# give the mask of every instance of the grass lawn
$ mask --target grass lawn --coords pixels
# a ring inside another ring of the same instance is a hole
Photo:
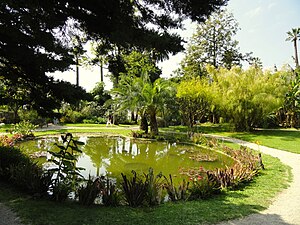
[[[35,225],[70,224],[72,225],[117,224],[210,224],[243,216],[260,211],[267,208],[273,199],[280,191],[288,186],[288,183],[291,179],[291,172],[289,167],[284,165],[277,159],[263,154],[264,163],[267,168],[249,185],[240,190],[230,191],[211,199],[205,200],[188,202],[168,203],[152,208],[111,207],[95,206],[87,208],[74,203],[57,203],[41,199],[34,199],[18,192],[17,190],[0,182],[0,201],[11,207],[15,210],[25,223]],[[197,126],[198,132],[216,134],[234,137],[253,142],[259,141],[260,144],[297,152],[293,144],[300,145],[300,139],[297,131],[286,130],[269,130],[257,131],[249,133],[238,133],[230,132],[230,127],[226,126],[205,125]],[[36,136],[40,136],[52,134],[57,134],[69,132],[76,134],[83,133],[111,133],[125,135],[130,135],[132,126],[117,126],[107,127],[104,125],[72,124],[68,124],[60,130],[34,132]],[[184,137],[187,135],[180,132],[186,132],[187,128],[182,126],[166,128],[162,131],[169,131],[172,136]],[[237,147],[237,144],[227,144],[233,147]],[[176,132],[175,136],[170,132]]]
[[[0,182],[0,201],[13,208],[18,214],[24,222],[34,225],[54,225],[58,224],[63,225],[80,225],[113,224],[117,225],[122,224],[152,224],[156,225],[163,224],[208,224],[243,216],[262,210],[268,207],[275,195],[282,189],[287,187],[288,182],[291,178],[289,168],[281,163],[278,159],[265,155],[264,160],[266,168],[250,185],[236,191],[230,191],[211,199],[198,201],[171,203],[166,203],[154,208],[132,208],[124,206],[120,207],[111,207],[95,206],[87,208],[74,203],[57,203],[40,199],[33,199],[25,195],[21,194],[12,188]]]
[[[196,132],[210,134],[214,134],[236,138],[251,142],[257,142],[262,145],[300,154],[300,131],[293,129],[260,130],[256,130],[251,132],[233,132],[233,129],[227,124],[210,124],[208,123],[199,125],[195,128]],[[48,131],[42,131],[34,132],[34,136],[38,136],[51,135],[65,133],[69,132],[74,133],[107,133],[120,134],[126,136],[131,135],[131,129],[137,127],[137,125],[123,125],[115,126],[115,125],[107,127],[105,124],[64,124],[61,129],[54,130]],[[168,132],[172,132],[172,135],[178,137],[179,140],[185,138],[187,135],[180,132],[187,132],[187,126],[174,126],[172,127],[164,128],[160,128],[160,131]],[[12,125],[5,125],[0,127],[0,133],[5,133]]]
[[[216,125],[212,124],[202,124],[196,127],[196,132],[210,134],[214,134],[236,138],[247,141],[256,143],[257,141],[261,145],[283,150],[291,152],[300,154],[300,131],[293,129],[273,129],[267,130],[269,129],[261,130],[255,130],[251,132],[233,132],[231,127],[226,124],[220,124]],[[173,132],[186,132],[188,127],[182,126],[174,126],[176,127],[163,128],[162,131]]]
[[[8,124],[4,124],[6,125],[1,125],[0,128],[0,133],[4,133],[7,132],[11,127],[12,129],[12,125]]]
[[[124,136],[128,136],[131,134],[131,130],[127,128],[120,128],[116,129],[108,127],[109,128],[104,127],[100,128],[96,128],[90,127],[92,128],[84,129],[79,127],[75,129],[72,128],[72,129],[65,128],[67,129],[50,130],[46,131],[40,131],[34,132],[34,134],[36,137],[48,135],[53,135],[65,133],[71,133],[75,135],[77,134],[88,133],[97,133],[108,134],[108,133],[124,135]]]
[[[85,127],[102,128],[106,128],[106,124],[88,124],[82,123],[70,124],[66,123],[68,124],[64,124],[64,126],[71,127]],[[107,128],[111,127],[116,128],[130,128],[139,126],[137,125],[130,125],[124,124],[120,124],[118,125],[114,125],[110,126],[110,124]]]

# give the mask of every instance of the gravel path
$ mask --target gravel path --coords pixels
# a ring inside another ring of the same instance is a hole
[[[293,180],[289,188],[280,193],[275,200],[270,206],[269,208],[257,214],[253,214],[244,218],[234,220],[220,223],[217,225],[300,225],[300,154],[291,153],[284,151],[279,150],[272,148],[262,146],[258,146],[257,144],[247,142],[236,139],[223,137],[214,135],[206,135],[208,136],[212,136],[222,140],[233,142],[250,148],[272,156],[280,159],[283,163],[288,165],[292,168]]]
[[[16,214],[12,211],[8,207],[1,203],[0,204],[0,225],[22,225],[19,219]]]

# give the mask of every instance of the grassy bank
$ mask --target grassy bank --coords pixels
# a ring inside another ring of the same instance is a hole
[[[33,199],[21,194],[12,188],[0,182],[0,200],[15,210],[25,223],[29,223],[33,225],[50,225],[54,224],[67,225],[74,225],[121,224],[198,224],[215,223],[219,221],[226,220],[247,215],[267,208],[276,194],[282,189],[287,187],[288,180],[290,179],[290,169],[284,165],[277,159],[264,155],[264,161],[266,168],[252,183],[241,190],[233,191],[229,191],[224,194],[208,200],[195,201],[189,202],[168,203],[152,208],[132,208],[124,206],[122,207],[110,207],[94,206],[89,208],[73,203],[57,203],[45,200],[37,199]]]
[[[289,129],[255,130],[251,132],[234,132],[232,127],[227,124],[208,124],[202,124],[195,127],[195,132],[210,134],[214,134],[236,138],[251,142],[258,143],[262,145],[279,149],[291,152],[300,154],[300,148],[297,146],[300,146],[300,131],[293,129]],[[115,125],[107,127],[105,124],[66,124],[63,126],[59,127],[59,129],[39,131],[35,131],[33,135],[38,136],[51,135],[65,133],[69,132],[74,133],[107,133],[120,134],[126,136],[130,135],[132,130],[137,128],[137,125],[125,125],[115,126]],[[171,132],[173,136],[177,136],[179,140],[187,137],[186,133],[188,129],[186,126],[175,126],[171,127],[165,128],[160,128],[160,132]],[[5,133],[10,127],[10,125],[7,125],[0,127],[0,132]]]
[[[188,202],[168,203],[152,208],[111,207],[95,206],[89,208],[81,206],[75,203],[57,203],[41,199],[34,199],[18,192],[19,191],[0,182],[0,201],[13,208],[20,216],[25,223],[36,225],[69,224],[73,225],[119,224],[210,224],[243,216],[260,211],[267,208],[273,199],[282,189],[287,187],[288,183],[291,179],[290,168],[284,165],[277,159],[263,154],[263,158],[266,168],[250,185],[245,187],[241,190],[229,191],[219,196],[206,200]],[[269,139],[277,140],[277,144],[285,149],[290,151],[292,144],[287,143],[295,141],[298,143],[297,131],[261,131],[250,133],[238,133],[230,132],[230,127],[222,126],[206,125],[197,127],[198,132],[216,134],[240,138],[245,140],[254,142],[258,141],[263,145],[267,145]],[[51,134],[57,134],[71,132],[75,134],[84,133],[110,133],[119,134],[127,136],[131,133],[132,126],[119,126],[107,127],[104,125],[90,125],[90,126],[70,124],[57,130],[35,132],[36,137]],[[172,127],[163,129],[165,132],[176,132],[179,138],[183,138],[187,135],[181,132],[187,132],[186,127]],[[234,145],[229,144],[233,147],[237,147]],[[274,143],[270,140],[270,144]]]
[[[55,135],[65,133],[71,133],[76,135],[77,134],[82,134],[86,133],[87,134],[96,133],[101,134],[99,133],[106,134],[119,134],[124,136],[128,136],[131,134],[131,130],[129,129],[117,128],[119,129],[109,128],[104,127],[102,128],[79,128],[75,128],[77,129],[72,128],[58,129],[54,130],[50,130],[40,131],[34,132],[34,135],[37,137],[49,135]]]
[[[201,124],[195,128],[195,132],[203,133],[208,134],[213,134],[231,137],[255,143],[259,143],[261,145],[283,150],[295,153],[300,154],[300,131],[293,129],[267,129],[255,130],[251,132],[234,132],[232,128],[227,124]],[[178,133],[183,132],[187,132],[187,126],[173,126],[175,127],[164,128],[160,130],[167,132],[176,132]]]

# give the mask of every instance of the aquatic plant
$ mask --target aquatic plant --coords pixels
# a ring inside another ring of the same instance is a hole
[[[169,200],[173,201],[186,200],[187,200],[189,196],[188,192],[189,186],[189,182],[186,182],[184,178],[182,182],[177,188],[174,184],[173,181],[171,173],[169,176],[169,180],[166,176],[164,176],[165,180],[164,189],[167,191]]]
[[[103,176],[102,178],[104,182],[104,186],[102,190],[101,191],[102,201],[103,205],[108,206],[116,206],[120,205],[121,197],[121,193],[119,189],[117,187],[112,181],[109,177],[104,178]]]
[[[189,195],[189,200],[207,199],[208,198],[216,194],[219,194],[221,189],[221,187],[218,181],[214,179],[213,180],[209,174],[208,174],[203,176],[199,175],[198,174],[197,178],[192,178],[191,181],[192,184],[190,188],[189,189],[190,197]]]
[[[83,145],[84,143],[73,139],[73,135],[70,133],[65,134],[67,135],[61,137],[63,141],[66,145],[60,145],[56,143],[55,144],[59,149],[58,153],[53,151],[48,151],[52,156],[49,161],[55,164],[57,166],[48,170],[54,174],[52,178],[52,183],[50,189],[52,192],[53,199],[57,201],[61,201],[65,200],[72,191],[75,191],[76,187],[82,180],[82,176],[79,172],[84,169],[76,166],[77,158],[77,153],[82,153],[78,146],[79,145]]]
[[[129,205],[129,206],[136,207],[141,206],[145,200],[147,195],[147,190],[148,186],[146,182],[145,182],[137,176],[137,174],[133,169],[132,172],[133,176],[129,178],[125,175],[121,173],[123,179],[121,183],[124,195],[126,200]]]
[[[100,196],[101,191],[104,187],[104,184],[99,177],[94,180],[93,180],[90,175],[88,179],[85,183],[85,184],[80,186],[77,191],[78,200],[80,204],[88,206],[94,204],[96,198]]]
[[[154,173],[153,168],[149,168],[149,172],[148,174],[144,173],[145,179],[145,183],[147,186],[147,192],[146,197],[148,204],[152,206],[154,205],[158,205],[161,203],[162,199],[162,192],[163,182],[161,178],[162,178],[162,174],[161,172],[157,175],[155,177]]]

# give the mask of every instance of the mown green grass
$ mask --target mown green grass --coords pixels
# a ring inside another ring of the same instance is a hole
[[[249,185],[240,190],[234,191],[228,191],[219,196],[206,200],[188,202],[168,203],[163,204],[157,207],[149,208],[131,208],[126,206],[118,207],[112,207],[94,206],[87,208],[74,203],[57,203],[41,199],[35,199],[21,194],[12,188],[0,182],[0,201],[13,208],[25,223],[35,225],[50,225],[54,224],[67,225],[80,225],[113,224],[117,225],[126,224],[151,224],[155,225],[176,224],[210,224],[229,219],[240,217],[266,209],[276,194],[288,185],[288,181],[291,179],[290,168],[282,164],[278,159],[263,154],[266,170],[262,171],[260,175]]]
[[[132,131],[129,129],[124,129],[120,128],[120,129],[107,128],[104,128],[100,129],[81,129],[71,130],[73,129],[68,130],[68,132],[75,133],[99,133],[108,134],[106,133],[118,134],[126,136],[128,136],[130,135]]]
[[[4,133],[8,131],[8,130],[12,128],[12,125],[8,124],[4,124],[6,125],[1,125],[0,128],[0,133]]]
[[[231,127],[227,124],[216,124],[201,124],[195,128],[195,132],[209,134],[214,134],[219,135],[236,138],[247,141],[257,143],[261,145],[283,150],[291,152],[300,154],[300,131],[293,129],[271,129],[255,130],[251,132],[233,132]],[[187,132],[187,127],[183,126],[174,126],[176,127],[163,128],[162,131],[171,132]]]
[[[251,132],[234,132],[233,127],[228,124],[215,124],[205,123],[207,124],[202,124],[195,127],[195,132],[203,133],[208,134],[214,134],[236,138],[251,142],[259,143],[261,145],[283,150],[291,152],[300,154],[300,131],[293,129],[261,130],[255,130]],[[48,131],[42,131],[34,132],[35,137],[36,136],[52,135],[70,132],[73,133],[107,133],[120,134],[126,136],[131,135],[131,130],[138,125],[125,125],[115,126],[115,125],[107,127],[105,124],[66,124],[60,129]],[[188,130],[186,126],[175,126],[171,127],[165,128],[160,128],[161,131],[172,133],[171,135],[180,140],[184,139],[187,135],[185,134]],[[0,132],[5,133],[12,126],[8,125],[0,126]]]
[[[240,217],[266,209],[276,194],[288,186],[291,176],[290,168],[284,165],[277,159],[263,154],[263,158],[266,169],[249,185],[240,190],[233,191],[229,191],[211,199],[191,202],[168,203],[152,208],[137,208],[135,209],[125,206],[115,208],[111,207],[94,206],[89,208],[81,206],[75,203],[57,203],[41,199],[33,199],[20,193],[12,188],[0,182],[0,201],[13,208],[20,216],[24,222],[33,225],[42,224],[46,225],[57,224],[70,224],[75,225],[84,224],[88,225],[101,224],[173,224],[210,224],[229,219]],[[218,134],[226,136],[239,137],[249,141],[260,141],[262,145],[264,140],[272,138],[278,141],[280,145],[286,147],[285,142],[293,140],[293,135],[289,133],[263,132],[259,135],[256,133],[247,133],[243,134],[230,132],[228,127],[223,126],[217,127],[210,125],[197,127],[198,132]],[[51,134],[57,134],[71,132],[75,134],[80,133],[116,133],[124,135],[131,133],[131,129],[127,127],[107,127],[103,125],[91,126],[79,125],[75,125],[79,129],[66,129],[36,132],[36,136]],[[178,138],[186,136],[182,132],[186,132],[186,126],[169,128],[163,130],[177,133]],[[225,143],[231,147],[238,148],[237,144]],[[286,136],[278,136],[289,134]]]
[[[110,125],[106,126],[106,124],[92,124],[78,123],[72,124],[66,123],[68,124],[64,124],[64,126],[71,127],[85,127],[102,128],[107,128],[105,127],[109,128],[112,127],[117,128],[121,127],[126,128],[136,127],[139,125],[130,125],[124,124],[114,125]]]

